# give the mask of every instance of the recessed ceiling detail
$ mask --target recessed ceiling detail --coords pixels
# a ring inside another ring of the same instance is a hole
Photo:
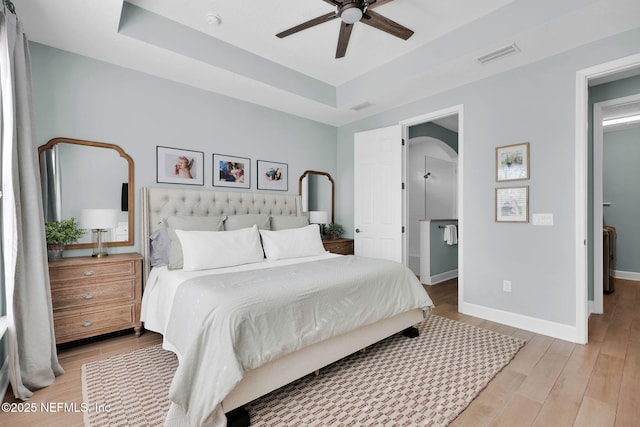
[[[372,10],[377,7],[393,1],[394,0],[346,0],[342,1],[332,0],[322,0],[336,7],[336,11],[312,19],[275,35],[278,37],[283,38],[323,23],[328,22],[337,18],[341,19],[338,42],[335,57],[337,59],[345,56],[354,24],[360,22],[404,40],[408,40],[415,32],[398,23],[386,17],[379,14]]]

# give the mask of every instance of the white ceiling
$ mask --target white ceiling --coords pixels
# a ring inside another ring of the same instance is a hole
[[[559,53],[583,44],[640,26],[640,2],[636,0],[520,0],[397,0],[377,7],[377,12],[413,30],[415,34],[406,42],[361,23],[355,24],[346,55],[343,59],[334,59],[340,20],[334,20],[282,39],[276,38],[275,34],[312,18],[331,12],[333,7],[322,0],[129,0],[129,5],[121,0],[14,0],[18,16],[30,40],[164,78],[336,126],[342,125],[393,107]],[[514,42],[518,45],[520,52],[484,65],[474,58]],[[222,20],[220,25],[209,24],[208,14],[217,14]],[[358,111],[351,109],[363,103],[372,104]]]

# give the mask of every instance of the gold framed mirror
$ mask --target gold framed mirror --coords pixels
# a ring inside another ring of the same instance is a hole
[[[104,246],[134,246],[134,161],[119,145],[59,137],[52,139],[38,148],[45,221],[75,218],[80,219],[80,209],[95,208],[118,210],[118,227],[113,230],[109,240]],[[66,245],[67,249],[92,248],[91,233],[87,233],[78,243]]]
[[[334,203],[335,193],[334,182],[330,174],[326,172],[308,170],[303,173],[299,179],[299,194],[302,200],[302,208],[303,212],[316,211],[325,211],[330,212],[331,218],[331,223],[334,223]]]

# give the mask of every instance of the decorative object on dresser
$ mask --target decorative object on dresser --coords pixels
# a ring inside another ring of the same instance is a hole
[[[80,227],[75,218],[70,218],[72,219],[57,221],[45,221],[45,234],[47,245],[49,261],[58,261],[62,259],[64,247],[76,241],[83,236],[85,232]]]
[[[318,224],[320,228],[320,233],[323,239],[325,238],[325,225],[330,223],[329,217],[329,213],[325,211],[309,211],[309,224]]]
[[[80,226],[86,230],[91,230],[92,236],[92,241],[94,245],[92,256],[99,258],[108,256],[107,247],[104,245],[108,240],[107,234],[110,229],[115,229],[117,226],[117,211],[114,209],[82,209],[80,216]]]
[[[136,253],[126,254],[114,254],[105,258],[83,257],[67,258],[49,265],[55,335],[58,344],[131,328],[133,328],[137,337],[141,329],[140,313],[142,286],[142,256]]]
[[[323,240],[324,249],[333,253],[345,255],[354,255],[354,239],[343,238],[345,239],[341,239]]]
[[[342,226],[340,224],[332,223],[327,226],[325,230],[325,234],[327,239],[332,240],[340,239],[344,231]]]

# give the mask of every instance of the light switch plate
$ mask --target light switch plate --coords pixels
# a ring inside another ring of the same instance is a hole
[[[552,226],[554,221],[553,220],[553,214],[551,213],[535,213],[532,215],[532,219],[533,225],[544,226]]]

